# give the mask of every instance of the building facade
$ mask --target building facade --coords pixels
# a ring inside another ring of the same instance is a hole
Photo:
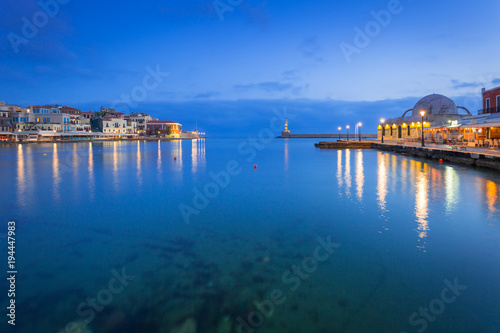
[[[79,115],[81,114],[81,110],[71,107],[67,106],[63,106],[65,107],[60,108],[60,112],[72,115]]]
[[[110,134],[114,135],[119,136],[130,134],[137,135],[137,122],[127,119],[119,117],[107,117],[105,118],[95,118],[91,120],[91,128],[93,132],[101,132],[105,134]]]
[[[378,125],[378,138],[386,140],[396,140],[417,141],[421,139],[424,133],[430,133],[426,129],[433,129],[458,124],[464,118],[472,115],[466,108],[458,106],[449,98],[445,96],[437,94],[433,94],[424,97],[418,101],[412,109],[405,111],[401,117],[389,119],[385,120]],[[444,131],[438,141],[446,141],[452,134]],[[423,118],[421,112],[425,112]]]
[[[131,120],[137,122],[137,130],[139,134],[145,134],[147,129],[147,124],[148,122],[153,120],[153,119],[149,114],[145,113],[132,113],[127,117]]]
[[[484,87],[482,90],[483,102],[483,106],[482,110],[479,111],[479,114],[484,114],[499,113],[500,111],[500,87],[498,87],[487,90]]]
[[[182,124],[171,121],[162,121],[155,120],[147,122],[146,133],[147,135],[154,136],[165,137],[180,138],[182,131]]]

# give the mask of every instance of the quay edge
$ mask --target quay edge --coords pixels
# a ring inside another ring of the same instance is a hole
[[[389,144],[384,144],[373,142],[351,142],[347,144],[346,142],[321,142],[314,145],[318,148],[325,149],[369,149],[369,148],[416,157],[440,160],[451,163],[492,169],[500,170],[500,157],[483,153],[470,151],[459,151],[437,148],[418,147]]]

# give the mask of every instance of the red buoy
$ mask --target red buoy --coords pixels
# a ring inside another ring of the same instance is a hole
[[[174,157],[174,160],[177,160],[177,157]]]
[[[257,165],[255,163],[254,165],[254,169],[257,169]]]
[[[443,163],[443,159],[439,159],[439,162],[442,163]]]

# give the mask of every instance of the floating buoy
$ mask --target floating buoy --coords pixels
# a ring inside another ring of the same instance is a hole
[[[177,160],[177,157],[174,157],[174,161]]]
[[[47,156],[47,154],[43,154],[43,156]]]
[[[257,165],[255,163],[253,167],[255,168],[253,169],[257,169]]]
[[[439,159],[439,162],[442,163],[443,163],[443,159]]]
[[[98,151],[101,152],[101,150]]]

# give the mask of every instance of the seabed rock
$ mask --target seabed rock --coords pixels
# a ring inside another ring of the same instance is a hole
[[[171,333],[197,333],[197,325],[196,321],[192,318],[188,318],[183,324],[176,327],[171,330]]]

